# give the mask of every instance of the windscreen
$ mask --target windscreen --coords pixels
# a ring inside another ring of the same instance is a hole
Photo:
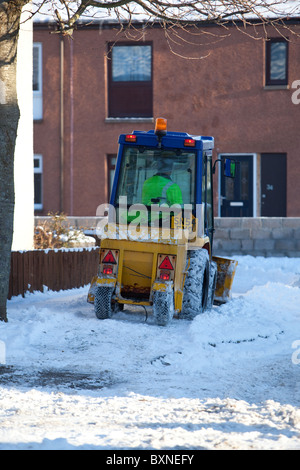
[[[157,149],[141,147],[136,147],[124,146],[123,154],[115,202],[115,206],[118,206],[121,197],[127,197],[127,203],[129,206],[135,204],[143,204],[148,207],[152,204],[166,205],[179,204],[182,206],[185,204],[195,204],[196,157],[196,152],[177,149]]]

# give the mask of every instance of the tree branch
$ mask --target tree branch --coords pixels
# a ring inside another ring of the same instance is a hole
[[[71,35],[80,18],[89,13],[91,17],[96,15],[95,11],[102,12],[106,11],[108,15],[114,14],[122,29],[127,22],[127,26],[132,27],[134,20],[143,17],[143,21],[147,24],[156,22],[161,24],[163,28],[177,26],[183,29],[195,25],[199,27],[214,24],[224,27],[230,22],[240,29],[245,32],[247,26],[256,24],[271,25],[276,28],[280,26],[286,27],[286,19],[291,15],[300,15],[300,7],[299,2],[292,3],[287,0],[206,0],[199,1],[193,0],[180,1],[176,0],[114,0],[110,1],[100,0],[79,0],[75,1],[65,0],[60,0],[61,8],[55,9],[55,14],[58,24],[59,33]],[[42,4],[55,4],[55,0],[42,0]],[[239,21],[243,23],[243,29],[238,25]],[[38,0],[33,0],[35,5]]]

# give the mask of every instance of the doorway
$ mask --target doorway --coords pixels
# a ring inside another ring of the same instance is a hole
[[[223,172],[219,172],[219,217],[256,217],[256,154],[222,154],[218,156],[221,160],[221,167],[223,168],[225,158],[232,158],[237,162],[235,179],[224,176]]]
[[[278,154],[265,153],[261,155],[261,216],[270,217],[286,217],[287,193],[287,161],[286,154],[282,153]]]

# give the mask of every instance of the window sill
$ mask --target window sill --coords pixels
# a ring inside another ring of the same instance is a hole
[[[109,118],[105,118],[105,122],[108,123],[123,123],[127,122],[138,123],[144,123],[154,122],[154,118],[152,117],[147,118],[143,117],[140,118],[136,117],[124,117],[120,118],[114,117],[107,117]]]
[[[264,90],[289,90],[289,85],[265,85],[264,88]]]

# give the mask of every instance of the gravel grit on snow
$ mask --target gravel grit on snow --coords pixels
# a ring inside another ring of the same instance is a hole
[[[171,450],[175,451],[265,449],[300,449],[300,258],[235,257],[239,262],[230,302],[198,316],[192,321],[174,319],[166,328],[154,324],[150,310],[147,318],[143,309],[131,307],[107,320],[97,320],[91,305],[86,302],[88,287],[66,291],[37,293],[14,298],[8,302],[8,323],[0,323],[0,450],[43,449],[133,450]]]

